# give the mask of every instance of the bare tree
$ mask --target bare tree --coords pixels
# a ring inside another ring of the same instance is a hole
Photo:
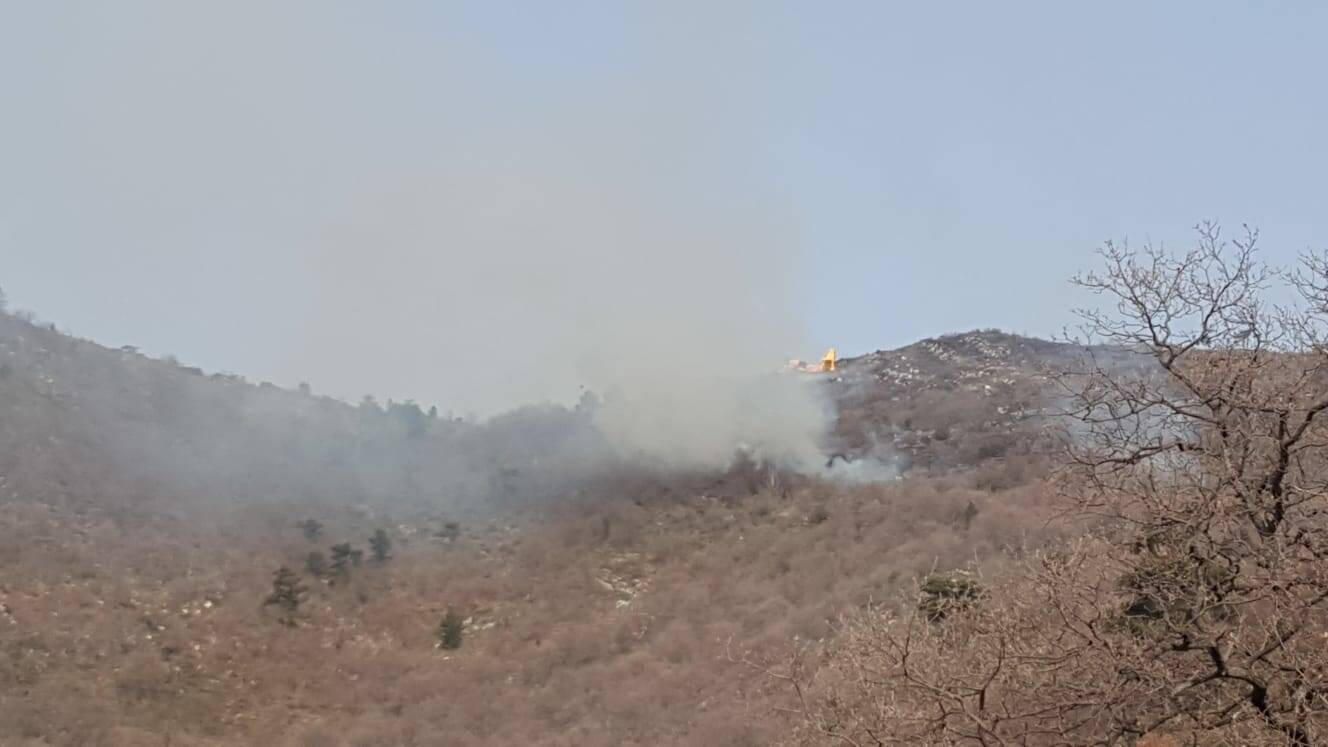
[[[1224,243],[1215,224],[1202,224],[1195,249],[1180,254],[1109,244],[1101,251],[1104,268],[1075,278],[1078,285],[1110,302],[1108,309],[1081,311],[1088,353],[1082,366],[1053,377],[1068,404],[1065,463],[1056,480],[1082,531],[1075,542],[1022,559],[986,581],[984,598],[937,621],[912,609],[877,609],[848,621],[816,681],[802,686],[820,695],[803,713],[795,742],[858,744],[1127,744],[1143,738],[1198,744],[1314,744],[1328,717],[1328,414],[1328,256],[1309,255],[1293,273],[1270,269],[1257,260],[1255,231]],[[1269,303],[1281,291],[1288,299],[1284,305]]]

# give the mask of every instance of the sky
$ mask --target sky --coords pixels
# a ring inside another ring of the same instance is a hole
[[[572,3],[54,1],[0,3],[0,283],[10,302],[81,336],[290,386],[301,380],[346,399],[365,393],[484,410],[733,358],[752,370],[837,346],[844,355],[900,346],[927,336],[989,327],[1042,336],[1059,334],[1085,299],[1066,282],[1107,238],[1184,247],[1200,219],[1261,228],[1267,261],[1285,263],[1309,248],[1328,248],[1325,139],[1328,6],[1312,2]]]

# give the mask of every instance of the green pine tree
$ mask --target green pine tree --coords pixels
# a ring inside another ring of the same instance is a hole
[[[349,579],[351,566],[359,566],[363,551],[353,548],[349,543],[339,543],[331,547],[331,580],[333,584],[343,583]]]
[[[450,608],[442,619],[436,632],[440,647],[449,650],[459,649],[462,643],[464,623],[460,615]]]
[[[296,615],[307,591],[306,587],[301,584],[297,574],[286,566],[282,566],[274,574],[272,591],[264,602],[264,606],[276,606],[278,610],[278,619],[282,624],[293,627],[296,625]]]
[[[381,562],[386,560],[389,556],[391,545],[391,540],[383,529],[379,528],[369,540],[370,549],[374,560]]]

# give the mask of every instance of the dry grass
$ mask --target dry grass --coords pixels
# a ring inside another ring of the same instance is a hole
[[[260,608],[275,566],[296,564],[309,545],[294,524],[314,508],[295,507],[275,523],[269,509],[236,508],[205,529],[186,520],[117,530],[111,520],[10,503],[3,512],[3,540],[21,546],[22,563],[7,564],[0,632],[0,737],[37,737],[60,744],[92,744],[116,722],[155,734],[249,742],[291,737],[301,744],[430,744],[426,735],[447,735],[449,744],[530,742],[553,744],[765,743],[772,736],[770,684],[724,659],[725,645],[774,655],[792,640],[823,638],[836,615],[886,596],[934,567],[950,567],[1030,541],[1028,519],[1044,506],[1043,488],[1035,484],[992,495],[928,480],[886,486],[806,485],[786,497],[764,492],[735,503],[704,496],[626,507],[611,500],[523,510],[486,524],[465,526],[456,542],[430,537],[427,524],[394,524],[395,558],[381,565],[365,564],[340,588],[305,579],[314,587],[295,629],[284,628]],[[470,619],[460,651],[435,649],[434,630],[448,606]],[[368,537],[371,523],[328,518],[324,543]],[[36,525],[51,536],[84,539],[53,552],[22,539]],[[970,500],[980,501],[981,511],[966,533],[955,524],[956,510]],[[813,525],[805,517],[822,505],[829,518]],[[608,538],[594,531],[606,516],[611,522]]]
[[[439,418],[414,435],[394,415],[216,377],[83,342],[0,315],[0,354],[9,365],[0,386],[0,741],[9,744],[115,745],[767,744],[785,727],[773,710],[788,696],[767,678],[729,660],[731,650],[776,656],[796,641],[827,637],[834,619],[875,599],[892,598],[918,576],[1042,543],[1049,499],[1030,437],[999,424],[969,429],[955,422],[945,449],[912,453],[928,467],[899,482],[849,485],[785,475],[771,484],[746,467],[723,474],[677,474],[587,463],[596,446],[571,411],[533,409],[484,426]],[[349,582],[331,585],[302,574],[311,591],[292,629],[262,607],[277,566],[303,569],[306,554],[346,540],[363,549],[379,527],[393,539],[393,558],[353,568]],[[435,630],[449,607],[469,619],[460,650],[436,648]],[[307,540],[296,524],[311,517],[325,525],[317,541]],[[1007,449],[984,452],[976,444],[1004,433]],[[861,425],[870,419],[849,400],[845,416]],[[894,411],[935,409],[896,399]],[[970,503],[978,511],[966,528],[962,516]]]

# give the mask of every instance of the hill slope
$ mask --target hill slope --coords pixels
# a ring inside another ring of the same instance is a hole
[[[659,472],[612,461],[582,411],[531,407],[478,425],[435,416],[408,404],[356,406],[106,349],[6,315],[0,318],[0,741],[33,744],[766,744],[783,728],[771,709],[788,701],[780,682],[733,659],[777,657],[796,641],[830,635],[837,613],[892,593],[917,575],[1037,541],[1048,496],[1039,476],[1041,369],[1072,353],[1067,347],[990,332],[953,336],[847,361],[838,375],[823,382],[842,408],[835,438],[856,455],[899,460],[907,479],[880,483],[841,483],[788,474],[740,460],[723,472]],[[265,600],[277,567],[295,569],[307,591],[291,628]],[[367,538],[379,529],[392,543],[387,556],[330,572],[331,545],[346,542],[367,553]],[[461,649],[437,649],[435,630],[449,608],[467,620]],[[322,525],[317,532],[296,526],[309,518]]]

